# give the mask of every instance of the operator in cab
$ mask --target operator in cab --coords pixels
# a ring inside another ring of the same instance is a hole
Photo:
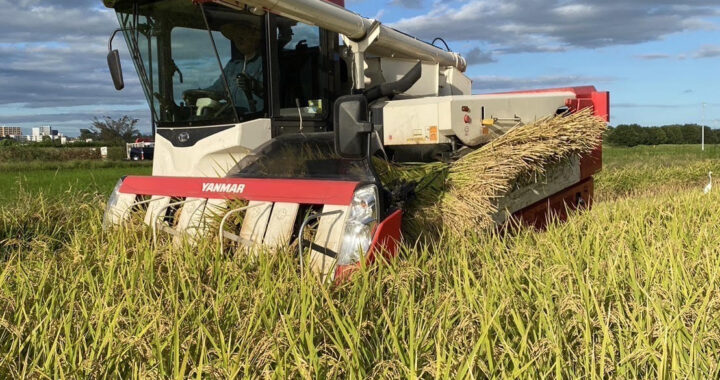
[[[248,20],[238,20],[221,26],[220,31],[224,37],[231,41],[241,56],[233,57],[223,68],[225,78],[227,79],[231,97],[235,107],[247,113],[264,112],[264,89],[261,24]],[[225,88],[222,75],[207,90],[225,94]]]

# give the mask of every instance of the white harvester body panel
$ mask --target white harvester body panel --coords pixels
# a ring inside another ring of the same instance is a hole
[[[244,123],[237,124],[227,129],[213,134],[188,147],[175,146],[160,134],[156,134],[155,153],[153,164],[153,176],[195,177],[225,177],[234,166],[251,151],[271,139],[270,119],[257,119]],[[207,199],[186,199],[182,205],[182,211],[178,216],[177,231],[186,232],[190,240],[203,235],[206,230],[208,217],[224,207],[224,201],[207,208]],[[148,201],[143,221],[150,227],[162,222],[172,201],[170,196],[154,196]],[[109,213],[112,223],[119,224],[128,218],[136,201],[136,194],[121,194],[117,204]],[[216,128],[219,126],[197,127],[199,128]]]
[[[471,95],[472,83],[467,76],[455,67],[441,67],[438,63],[426,62],[421,62],[422,72],[420,79],[407,90],[398,96],[400,99],[405,98],[432,97],[454,95]],[[371,87],[385,83],[395,82],[400,79],[419,62],[415,60],[381,57],[373,57],[365,59],[367,66],[365,70],[366,87]]]
[[[552,115],[560,108],[565,106],[568,99],[575,99],[576,95],[571,92],[560,91],[536,93],[472,95],[431,97],[390,101],[383,108],[383,140],[385,145],[450,144],[450,136],[456,136],[464,145],[477,146],[488,142],[507,132],[510,128]]]
[[[281,247],[289,243],[298,214],[300,205],[297,203],[279,202],[275,202],[267,227],[263,241],[263,245],[273,248]]]
[[[187,198],[183,206],[180,210],[177,217],[177,224],[176,229],[180,231],[184,231],[189,240],[194,241],[203,237],[208,228],[207,223],[208,225],[206,210],[208,199],[200,198]],[[182,236],[175,236],[174,239],[175,244],[180,244],[182,241]]]
[[[153,196],[148,204],[147,210],[144,217],[144,223],[152,226],[154,223],[161,222],[166,210],[169,205],[171,201],[171,197],[167,196]]]
[[[395,59],[380,57],[366,58],[367,68],[365,69],[366,81],[366,87],[370,88],[385,83],[394,82],[400,79],[411,69],[417,64],[417,60]],[[415,84],[401,95],[411,97],[423,97],[438,96],[439,92],[439,85],[438,81],[440,68],[438,64],[424,62],[421,64],[422,70],[422,76]]]
[[[472,95],[472,81],[462,72],[456,68],[451,66],[441,72],[439,87],[439,96]]]
[[[254,244],[261,244],[263,241],[273,206],[273,202],[256,201],[252,201],[248,204],[250,207],[245,215],[239,236],[246,241],[252,242]]]
[[[160,176],[224,177],[234,165],[251,151],[271,139],[271,120],[262,118],[238,124],[232,127],[202,139],[192,146],[186,147],[176,147],[167,139],[156,133],[155,154],[153,165],[153,176]],[[217,128],[217,126],[197,128]],[[188,130],[185,126],[182,130]]]
[[[343,234],[348,214],[349,206],[341,205],[324,205],[322,212],[324,214],[330,214],[320,218],[316,234],[314,240],[315,245],[337,253],[340,250],[343,238]],[[321,276],[321,278],[332,278],[337,259],[325,254],[314,248],[310,254],[310,266],[313,272]]]
[[[117,225],[121,224],[130,217],[130,212],[136,200],[136,194],[127,194],[117,193],[117,200],[114,206],[106,210],[104,223],[108,225]]]

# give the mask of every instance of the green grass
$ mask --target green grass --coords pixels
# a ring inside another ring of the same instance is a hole
[[[22,172],[38,170],[54,170],[77,169],[86,169],[91,170],[117,168],[131,168],[152,167],[152,161],[128,161],[106,160],[80,160],[58,161],[46,161],[32,160],[34,161],[20,162],[16,161],[6,162],[0,162],[0,172]]]
[[[720,173],[720,146],[706,145],[706,151],[701,151],[700,145],[662,145],[658,146],[640,146],[631,148],[603,147],[603,170],[600,174],[595,176],[597,200],[607,200],[630,195],[644,196],[674,191],[685,191],[693,188],[702,189],[708,181],[708,171]]]
[[[720,193],[702,194],[703,170],[719,161],[684,159],[679,168],[696,167],[698,179],[639,150],[611,148],[605,156],[607,169],[596,179],[599,200],[591,211],[573,215],[568,223],[552,225],[545,232],[522,230],[512,234],[478,235],[464,241],[448,236],[428,246],[403,248],[400,259],[366,268],[350,282],[331,286],[320,284],[310,275],[301,276],[294,252],[269,252],[254,260],[240,253],[220,254],[212,237],[196,247],[174,246],[166,240],[153,247],[149,231],[142,227],[105,232],[100,228],[104,196],[81,194],[60,203],[22,193],[17,203],[0,210],[0,378],[158,378],[225,378],[248,377],[303,378],[467,378],[471,377],[561,378],[717,378],[720,373],[720,214],[713,205],[720,203]],[[643,178],[641,188],[629,191],[615,182],[631,183],[633,173]],[[658,147],[659,155],[669,156],[673,147]],[[635,164],[635,157],[646,157],[642,165]],[[663,168],[670,170],[666,176],[656,174]]]
[[[40,161],[64,161],[81,160],[100,159],[100,147],[75,147],[71,146],[53,147],[42,147],[27,145],[17,145],[15,146],[0,146],[0,162],[17,162]],[[120,160],[126,158],[126,148],[123,146],[110,146],[108,149],[108,158],[112,160]]]
[[[65,201],[79,194],[90,193],[109,194],[117,180],[124,175],[151,175],[151,163],[147,163],[108,161],[79,161],[53,162],[31,161],[27,163],[12,162],[8,163],[0,163],[0,207],[17,201],[20,193],[25,192],[36,195],[43,195],[52,199]]]
[[[637,146],[632,148],[607,146],[603,146],[603,163],[604,169],[614,169],[634,167],[675,167],[707,161],[716,161],[720,159],[720,145],[705,145],[705,151],[701,151],[701,146],[699,145],[669,145],[647,146]]]

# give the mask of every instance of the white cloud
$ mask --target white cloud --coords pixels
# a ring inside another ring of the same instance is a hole
[[[559,15],[567,17],[592,17],[592,14],[597,10],[594,6],[587,4],[570,4],[555,8],[553,11]]]
[[[408,8],[418,9],[422,7],[422,0],[391,0],[390,4],[393,5]]]
[[[677,0],[635,0],[631,1],[621,0],[590,1],[524,0],[509,2],[494,0],[470,0],[457,7],[445,4],[419,16],[401,19],[392,25],[398,29],[428,40],[438,36],[451,40],[468,41],[482,41],[493,45],[497,50],[520,51],[549,51],[580,47],[585,48],[595,48],[607,46],[639,43],[658,40],[670,34],[690,30],[707,29],[718,27],[710,22],[711,17],[720,15],[720,4],[715,0],[698,0],[688,3]]]
[[[566,87],[613,82],[615,78],[572,75],[566,76],[545,76],[529,78],[521,77],[491,76],[478,76],[471,78],[473,82],[472,88],[481,92],[488,92],[509,91],[522,89],[525,90],[543,88]]]
[[[720,45],[704,45],[692,52],[675,55],[662,53],[655,53],[635,55],[635,58],[646,60],[656,60],[673,59],[682,60],[690,58],[700,59],[707,58],[713,58],[720,57]]]
[[[92,43],[112,32],[117,26],[117,22],[113,11],[98,7],[99,3],[83,1],[56,1],[50,2],[35,0],[24,1],[0,0],[0,42],[46,42],[50,41],[61,42],[80,42],[84,39],[90,38]]]
[[[147,111],[137,111],[147,107],[131,61],[124,61],[126,88],[121,92],[115,91],[108,72],[106,60],[108,36],[118,27],[114,12],[103,7],[100,1],[88,0],[43,1],[38,0],[0,0],[0,55],[2,62],[0,69],[0,123],[50,123],[56,125],[86,125],[93,116],[116,115],[121,107],[126,113],[140,116],[142,123],[149,123]],[[125,60],[129,58],[121,38],[116,38],[116,44]]]
[[[693,57],[698,58],[711,58],[720,57],[720,45],[705,45],[700,47],[693,55]]]
[[[658,53],[651,53],[649,54],[643,54],[635,55],[635,59],[636,58],[643,60],[660,60],[669,59],[673,58],[673,55]]]
[[[464,56],[469,66],[470,65],[481,64],[495,62],[495,60],[492,53],[488,51],[483,51],[477,47],[467,52]]]

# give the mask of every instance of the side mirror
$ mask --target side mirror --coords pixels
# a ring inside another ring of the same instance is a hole
[[[124,89],[124,83],[121,65],[119,53],[117,49],[110,51],[107,56],[108,65],[113,82],[115,87],[118,91]]]
[[[359,94],[357,95],[349,95],[343,96],[337,99],[334,105],[334,116],[335,148],[338,155],[344,158],[360,159],[365,158],[368,152],[368,135],[372,130],[372,124],[367,121],[368,108],[366,96]]]

